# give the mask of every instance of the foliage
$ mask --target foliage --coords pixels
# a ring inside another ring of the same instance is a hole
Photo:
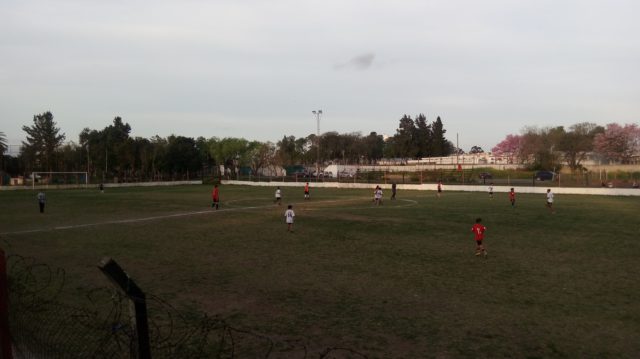
[[[571,168],[572,172],[582,168],[581,162],[586,158],[587,153],[593,150],[594,137],[599,133],[603,131],[603,128],[593,123],[584,122],[572,125],[569,131],[564,133],[558,144],[558,150],[563,152],[564,159],[567,164]]]
[[[64,133],[60,134],[60,130],[56,125],[51,112],[46,112],[33,117],[33,124],[30,126],[23,126],[22,129],[27,133],[26,142],[23,141],[21,151],[24,156],[29,162],[29,168],[33,169],[50,171],[54,170],[56,152],[63,142],[65,138]]]
[[[560,126],[553,128],[549,127],[545,128],[531,127],[525,128],[520,142],[519,155],[522,162],[527,164],[527,167],[532,170],[559,170],[562,165],[560,159],[561,154],[557,151],[561,140],[564,134],[564,128]]]
[[[505,139],[492,148],[493,154],[497,156],[508,156],[508,163],[518,162],[520,158],[520,149],[522,141],[522,136],[518,135],[508,134]]]
[[[249,158],[249,163],[251,170],[254,175],[259,175],[262,169],[272,167],[276,167],[276,148],[274,144],[270,142],[260,143],[262,142],[254,141],[250,143]]]
[[[58,143],[52,151],[37,151],[34,146],[25,148],[20,157],[21,165],[15,172],[34,169],[37,164],[48,162],[47,169],[59,171],[87,171],[93,180],[109,181],[113,179],[132,181],[148,179],[157,180],[181,177],[197,172],[216,173],[221,165],[233,173],[241,167],[249,167],[254,174],[267,167],[275,169],[286,166],[314,164],[319,159],[321,164],[331,163],[352,164],[373,164],[384,157],[421,157],[445,155],[455,152],[455,147],[443,137],[445,132],[441,118],[429,124],[424,114],[419,114],[414,121],[409,115],[402,116],[397,134],[387,141],[375,131],[365,136],[358,132],[342,133],[331,131],[320,135],[312,134],[306,137],[285,136],[275,144],[268,142],[252,141],[242,138],[193,138],[175,135],[164,138],[156,135],[150,138],[131,137],[131,126],[116,115],[111,124],[101,129],[84,128],[79,135],[77,143],[71,142],[61,146],[64,135],[58,136]],[[49,121],[50,130],[58,131],[50,113],[34,116],[34,121]]]
[[[640,150],[640,127],[636,124],[626,124],[622,126],[616,123],[609,123],[603,131],[595,135],[594,142],[594,149],[606,159],[623,163],[628,163],[633,154],[637,154]]]
[[[399,121],[399,125],[395,135],[387,140],[387,146],[385,152],[386,157],[408,158],[425,157],[435,157],[446,156],[455,151],[455,147],[444,137],[445,131],[442,121],[439,116],[433,123],[428,124],[424,114],[419,114],[415,121],[409,116],[405,114]]]
[[[167,172],[174,174],[189,172],[195,172],[200,168],[201,164],[200,153],[193,138],[189,138],[181,136],[169,136],[165,157],[165,165],[163,169]]]

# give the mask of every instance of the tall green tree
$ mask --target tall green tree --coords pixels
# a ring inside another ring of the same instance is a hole
[[[27,132],[26,142],[22,141],[22,151],[29,154],[29,158],[36,162],[32,164],[32,168],[37,169],[51,171],[55,170],[54,166],[56,162],[56,152],[63,142],[65,138],[65,133],[61,134],[59,129],[53,119],[53,114],[50,112],[46,112],[33,117],[33,124],[30,126],[23,126],[23,131]]]
[[[416,145],[418,149],[417,157],[426,157],[430,156],[430,151],[432,147],[433,135],[431,125],[427,123],[427,120],[425,115],[421,113],[416,117],[415,122],[415,137]]]
[[[305,138],[297,138],[294,136],[284,136],[282,140],[278,141],[276,145],[277,149],[277,155],[280,166],[285,166],[303,164],[305,157],[305,146],[312,141]]]
[[[256,141],[252,141],[249,146],[249,164],[253,175],[259,175],[262,169],[266,168],[273,164],[276,153],[276,148],[274,144],[270,142],[263,143]]]
[[[417,130],[414,122],[412,118],[405,114],[399,121],[399,125],[395,135],[393,143],[395,155],[396,157],[409,158],[415,158],[419,151],[417,140]]]
[[[529,127],[524,129],[520,144],[521,157],[530,169],[537,170],[557,170],[562,167],[561,158],[560,143],[566,132],[562,126],[550,127],[545,128]]]
[[[212,156],[218,164],[223,164],[226,168],[230,168],[235,173],[239,166],[249,165],[250,158],[249,151],[250,150],[249,141],[243,138],[222,138],[224,139],[213,142],[210,149]]]
[[[431,156],[434,157],[448,156],[451,152],[451,148],[449,145],[447,139],[443,136],[446,132],[442,121],[439,115],[432,125],[432,143]]]
[[[370,134],[362,139],[363,146],[367,152],[367,156],[371,159],[375,161],[380,160],[384,155],[384,149],[385,143],[382,135],[379,135],[375,132],[371,132]],[[355,158],[357,159],[357,155]]]
[[[121,117],[117,116],[113,120],[112,124],[101,130],[92,130],[88,128],[83,129],[79,136],[80,142],[88,153],[88,159],[91,163],[89,167],[91,172],[94,174],[100,173],[103,177],[110,177],[113,173],[118,177],[122,177],[127,173],[131,173],[135,167],[136,163],[134,141],[130,140],[129,135],[131,127],[128,123],[124,123]]]
[[[168,143],[165,156],[164,170],[171,174],[172,178],[176,178],[180,175],[188,174],[192,173],[193,174],[201,169],[202,162],[200,157],[200,153],[193,138],[180,136],[175,136],[173,135],[168,137],[167,141]]]

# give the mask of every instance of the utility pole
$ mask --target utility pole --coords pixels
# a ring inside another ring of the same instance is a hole
[[[316,117],[317,123],[317,135],[316,139],[317,143],[317,153],[316,172],[316,180],[317,182],[319,178],[320,156],[320,118],[324,111],[320,110],[313,110],[312,112],[315,117]]]

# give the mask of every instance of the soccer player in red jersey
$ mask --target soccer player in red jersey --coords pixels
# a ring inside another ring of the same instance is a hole
[[[304,199],[306,200],[310,198],[309,189],[309,183],[307,182],[304,187]]]
[[[471,229],[471,230],[475,235],[476,247],[476,251],[475,255],[478,256],[482,255],[487,256],[487,252],[483,245],[484,233],[487,228],[481,224],[481,218],[477,218],[475,223]]]
[[[511,191],[509,193],[509,199],[513,208],[515,205],[515,195],[514,188],[511,188]]]
[[[212,208],[215,207],[216,211],[219,207],[219,192],[218,185],[214,185],[214,187],[212,193]]]

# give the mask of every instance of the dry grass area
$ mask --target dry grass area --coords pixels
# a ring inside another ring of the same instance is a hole
[[[372,206],[370,190],[312,189],[312,200],[304,201],[302,189],[285,188],[283,206],[273,205],[272,189],[235,186],[221,186],[222,208],[218,211],[211,211],[209,186],[113,189],[104,194],[91,190],[49,191],[46,214],[38,214],[35,192],[0,192],[0,237],[7,252],[34,257],[41,262],[64,268],[68,273],[67,296],[72,301],[75,288],[109,285],[95,267],[103,256],[114,257],[144,289],[162,297],[183,311],[220,315],[235,325],[276,337],[301,338],[318,347],[337,346],[353,348],[372,357],[427,357],[632,358],[640,356],[640,289],[636,279],[640,277],[639,204],[636,198],[556,196],[557,213],[551,214],[544,207],[544,196],[519,194],[516,208],[512,208],[505,194],[490,200],[485,193],[459,193],[447,191],[441,199],[432,192],[399,192],[397,201],[386,200],[382,206]],[[474,241],[469,229],[478,216],[488,228],[486,243],[490,255],[486,260],[474,256]],[[290,202],[296,212],[295,233],[287,233],[283,214]]]

